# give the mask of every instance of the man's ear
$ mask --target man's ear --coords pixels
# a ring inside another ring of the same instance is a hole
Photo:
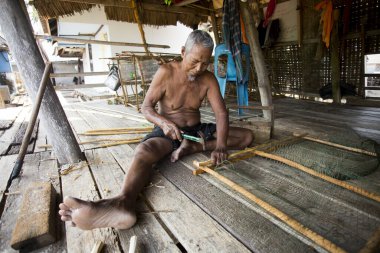
[[[185,52],[186,51],[184,46],[182,46],[181,49],[181,54],[182,58],[184,58]]]

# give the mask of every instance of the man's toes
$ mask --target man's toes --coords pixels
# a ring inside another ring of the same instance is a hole
[[[64,205],[65,205],[71,209],[77,209],[81,207],[82,205],[86,203],[85,201],[72,197],[66,196],[64,199]]]
[[[176,162],[178,160],[178,156],[177,152],[173,152],[171,156],[171,162]]]
[[[63,203],[60,203],[59,206],[60,209],[63,210],[70,210],[70,208]]]
[[[69,210],[60,210],[59,213],[61,216],[71,216],[72,212]]]
[[[62,215],[61,218],[62,221],[71,221],[72,220],[71,216],[66,216]]]

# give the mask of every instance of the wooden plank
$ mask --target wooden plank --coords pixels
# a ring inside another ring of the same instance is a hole
[[[153,178],[154,182],[160,182],[161,188],[151,187],[145,190],[144,194],[151,206],[156,210],[169,210],[173,212],[159,212],[159,216],[173,234],[188,252],[197,252],[201,251],[218,252],[249,252],[249,250],[229,233],[206,213],[197,206],[172,184],[159,174],[155,174]]]
[[[31,108],[29,105],[28,107],[24,107],[13,123],[12,127],[4,131],[5,132],[1,135],[0,146],[0,155],[2,155],[6,154],[8,150],[10,145],[13,141],[16,134],[19,130],[23,123],[27,118],[30,112]]]
[[[27,122],[23,122],[21,126],[17,132],[10,146],[10,148],[7,153],[8,155],[17,154],[19,153],[24,136],[29,123],[29,121]],[[37,119],[32,132],[29,144],[27,148],[27,152],[28,154],[33,153],[34,147],[39,125],[39,120]]]
[[[2,130],[10,128],[22,109],[22,107],[10,107],[3,110],[1,110],[0,119],[0,130]]]
[[[37,136],[36,138],[34,152],[40,152],[47,151],[47,148],[40,148],[39,146],[43,145],[47,145],[48,143],[47,138],[47,134],[42,124],[39,124],[39,126]]]
[[[252,209],[207,181],[203,177],[193,176],[190,170],[181,162],[173,163],[167,161],[159,165],[160,172],[172,183],[188,196],[192,200],[226,229],[248,248],[254,252],[289,252],[293,251],[302,252],[313,252],[314,248],[306,244],[282,229],[262,215],[263,211],[259,210],[260,208],[254,204]],[[193,160],[195,156],[189,156],[188,159]]]
[[[59,184],[57,160],[55,159],[49,159],[51,155],[50,152],[43,152],[25,156],[24,164],[22,168],[23,172],[21,176],[13,180],[12,184],[8,192],[15,194],[8,195],[6,201],[4,211],[1,217],[0,242],[0,252],[18,252],[10,248],[10,238],[12,234],[12,231],[15,225],[22,199],[22,193],[31,182],[44,182],[48,181],[51,182],[57,192],[60,193],[60,188]],[[58,237],[62,239],[53,244],[40,249],[41,252],[53,253],[66,251],[65,238],[62,238],[63,228],[62,224],[59,220],[58,214],[55,219],[56,220]]]
[[[159,212],[158,215],[166,226],[188,252],[198,252],[202,251],[211,252],[248,252],[247,248],[228,233],[225,229],[212,219],[174,186],[162,176],[156,172],[151,182],[159,182],[160,187],[152,187],[146,188],[143,194],[152,208],[157,211],[162,211],[169,210],[173,212]],[[128,162],[132,157],[129,156],[134,152],[131,147],[125,145],[118,148],[119,149],[130,150],[127,152],[112,152],[115,158],[122,167],[124,171],[128,171]],[[116,149],[116,147],[112,147],[111,149]]]
[[[117,230],[122,248],[123,248],[124,252],[128,252],[130,240],[132,236],[136,235],[138,239],[137,252],[181,252],[170,237],[155,218],[155,216],[145,212],[150,212],[149,208],[146,205],[140,198],[137,204],[138,220],[136,225],[127,230]],[[85,152],[87,158],[102,198],[108,198],[117,195],[121,190],[123,183],[123,179],[125,175],[119,164],[117,163],[108,149],[93,149]],[[115,148],[115,150],[119,150],[124,153],[125,148]]]
[[[110,228],[106,228],[84,231],[72,226],[70,222],[66,222],[67,252],[91,252],[92,248],[98,241],[102,241],[105,245],[103,252],[122,252],[118,244],[118,238],[114,229]],[[70,196],[92,201],[100,200],[99,194],[96,188],[96,184],[93,180],[89,167],[85,165],[82,169],[73,171],[68,174],[61,177],[63,196]]]
[[[1,156],[0,159],[0,206],[2,206],[3,202],[4,199],[5,201],[5,195],[4,195],[7,183],[8,180],[10,176],[15,163],[17,158],[17,155],[12,155],[8,156]],[[0,218],[1,216],[1,212],[2,210],[0,208]]]

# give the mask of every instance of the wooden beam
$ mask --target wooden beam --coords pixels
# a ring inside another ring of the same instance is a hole
[[[32,29],[26,16],[23,12],[21,4],[22,1],[4,0],[0,2],[0,26],[5,37],[6,37],[10,47],[12,55],[16,61],[19,70],[24,80],[26,89],[33,102],[36,100],[37,93],[44,70],[45,64],[40,53],[34,37]],[[74,134],[68,121],[65,113],[50,80],[48,81],[43,101],[40,110],[40,118],[48,137],[49,142],[53,145],[56,156],[61,164],[74,163],[83,159],[83,155],[77,142]]]
[[[73,38],[55,36],[39,35],[35,35],[35,39],[53,40],[65,42],[79,43],[90,44],[99,44],[103,45],[120,46],[127,46],[140,47],[144,47],[144,44],[138,43],[117,42],[108,41],[94,40],[79,39]],[[170,46],[166,45],[149,44],[145,45],[148,47],[163,48],[170,48]]]

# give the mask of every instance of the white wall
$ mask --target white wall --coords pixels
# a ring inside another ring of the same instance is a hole
[[[78,14],[74,16],[59,18],[59,34],[95,33],[97,29],[100,25],[104,25],[102,29],[94,39],[99,40],[105,40],[119,42],[142,43],[141,36],[137,24],[107,20],[104,11],[103,7],[95,7],[89,11],[85,11],[82,15]],[[169,45],[170,49],[154,48],[150,48],[150,52],[180,53],[182,47],[185,43],[187,36],[193,30],[179,23],[175,26],[169,26],[156,28],[151,26],[143,26],[145,34],[146,42],[150,44]],[[118,46],[92,45],[92,55],[93,71],[108,71],[107,63],[110,62],[99,58],[115,57],[117,53],[124,51],[144,51],[144,47],[124,47]],[[102,83],[106,76],[95,76],[93,77],[85,77],[85,83]],[[84,71],[90,71],[90,64],[88,52],[88,48],[86,48],[86,52],[83,57]]]
[[[108,26],[109,32],[109,40],[112,41],[138,43],[142,43],[142,41],[138,27],[138,25],[134,23],[130,23],[107,20],[102,6],[101,8],[96,7],[89,11],[85,11],[82,15],[77,14],[77,15],[61,18],[60,17],[59,22],[68,23],[103,24]],[[169,26],[156,28],[151,26],[143,26],[147,43],[150,44],[156,44],[169,45],[170,49],[150,48],[151,51],[156,52],[180,53],[181,46],[183,46],[188,35],[193,30],[179,23],[175,26]],[[120,47],[112,46],[112,53],[130,50],[137,51],[144,51],[143,47]]]

